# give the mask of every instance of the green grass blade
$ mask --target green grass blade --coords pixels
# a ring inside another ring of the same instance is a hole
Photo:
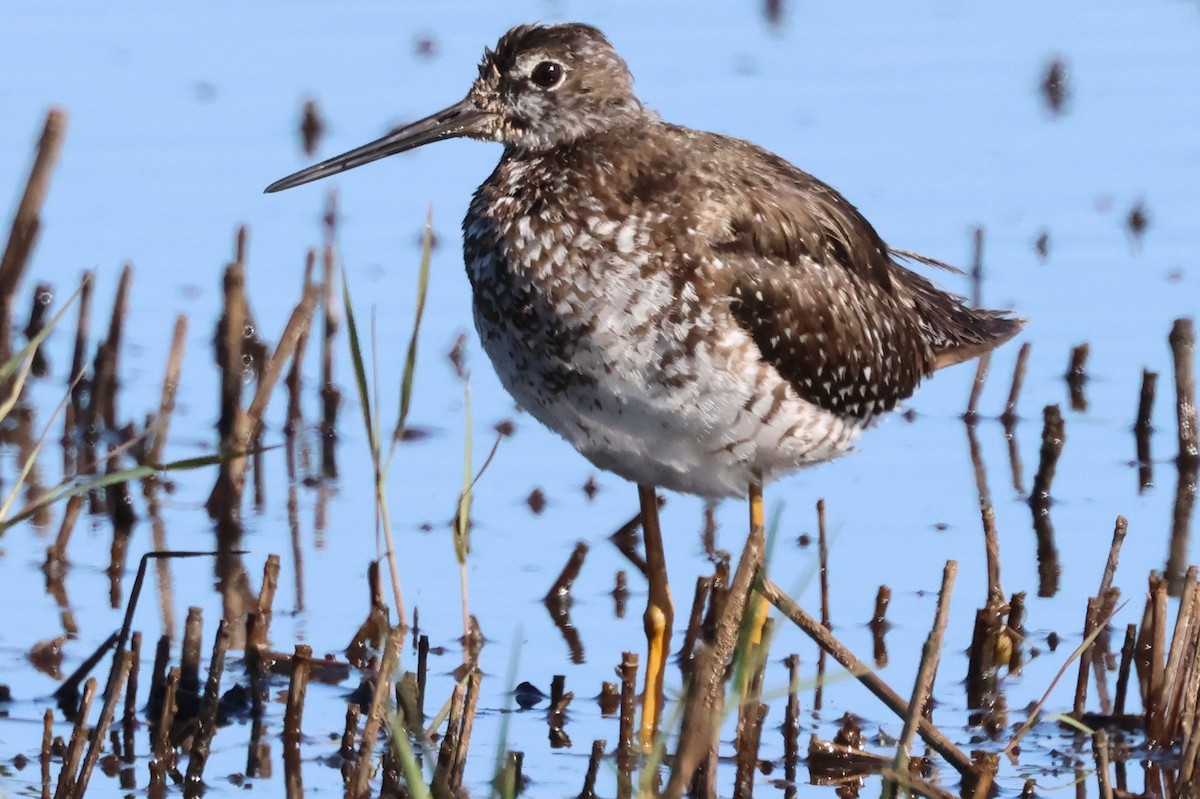
[[[193,470],[217,464],[234,457],[245,457],[241,452],[233,455],[225,454],[205,456],[174,461],[164,464],[152,464],[142,465],[100,476],[81,482],[76,479],[66,480],[23,507],[21,511],[12,518],[0,521],[0,534],[35,514],[38,510],[62,500],[122,482],[144,479],[161,472]]]
[[[360,338],[354,314],[347,274],[344,266],[341,271],[343,296],[343,304],[348,333],[348,340],[357,389],[364,420],[364,425],[374,461],[378,468],[379,450],[372,419],[370,396]]]
[[[418,279],[415,314],[412,331],[407,350],[401,387],[399,415],[392,437],[392,449],[403,438],[412,398],[419,334],[425,308],[429,279],[432,245],[432,207],[429,208],[422,240],[422,248]]]
[[[84,279],[54,316],[26,345],[22,350],[14,355],[0,367],[0,381],[7,379],[19,366],[25,358],[30,357],[54,330],[66,312],[78,297],[87,281],[91,280],[90,275],[85,275]]]
[[[492,797],[500,797],[500,787],[503,782],[502,776],[506,768],[507,745],[509,728],[509,722],[512,716],[512,705],[515,697],[516,677],[519,664],[523,641],[523,626],[519,623],[514,631],[513,644],[505,680],[507,688],[504,711],[501,717],[497,746],[497,752],[492,783]]]
[[[465,441],[463,471],[463,489],[460,495],[454,521],[454,543],[456,556],[460,565],[464,565],[470,549],[469,542],[469,522],[473,482],[472,459],[472,420],[469,383],[464,385]]]

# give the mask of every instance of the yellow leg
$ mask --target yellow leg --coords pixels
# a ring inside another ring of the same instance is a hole
[[[756,481],[751,483],[749,490],[750,520],[752,534],[756,531],[765,531],[765,520],[763,496],[763,488],[761,482]],[[766,599],[759,594],[752,607],[753,619],[753,625],[751,629],[750,643],[754,646],[761,644],[763,628],[770,606]]]
[[[654,486],[638,485],[646,559],[646,572],[649,584],[649,597],[644,622],[648,645],[642,719],[640,734],[643,750],[648,751],[652,748],[657,732],[665,699],[664,680],[673,622],[673,605],[669,588],[661,530],[659,523],[657,499]]]

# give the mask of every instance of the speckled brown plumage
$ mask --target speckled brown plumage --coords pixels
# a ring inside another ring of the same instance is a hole
[[[383,139],[281,181],[271,189],[285,188],[431,141],[462,135],[504,143],[501,162],[476,193],[464,222],[464,257],[473,289],[476,327],[502,382],[522,406],[597,464],[636,482],[709,496],[740,495],[758,474],[766,478],[844,453],[863,429],[912,393],[934,370],[984,353],[1014,336],[1023,323],[1001,312],[971,309],[903,265],[861,214],[831,187],[752,143],[664,123],[637,100],[626,65],[599,31],[584,25],[515,27],[483,58],[476,83],[462,102]]]

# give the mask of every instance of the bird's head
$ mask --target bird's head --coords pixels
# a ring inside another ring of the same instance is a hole
[[[421,120],[395,129],[382,138],[291,175],[267,187],[267,192],[279,191],[319,179],[435,141],[461,137],[500,142],[513,149],[538,152],[551,149],[609,129],[637,122],[647,114],[632,89],[632,78],[625,63],[600,31],[588,25],[574,23],[548,26],[526,25],[515,27],[502,36],[494,50],[486,50],[476,80],[464,100]]]

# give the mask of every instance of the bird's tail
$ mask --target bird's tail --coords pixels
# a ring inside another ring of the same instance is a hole
[[[940,369],[973,359],[997,348],[1015,336],[1026,325],[1026,320],[1012,315],[1008,312],[968,307],[962,297],[938,289],[927,279],[909,270],[902,268],[895,273],[901,283],[914,300],[935,355],[934,369]]]

